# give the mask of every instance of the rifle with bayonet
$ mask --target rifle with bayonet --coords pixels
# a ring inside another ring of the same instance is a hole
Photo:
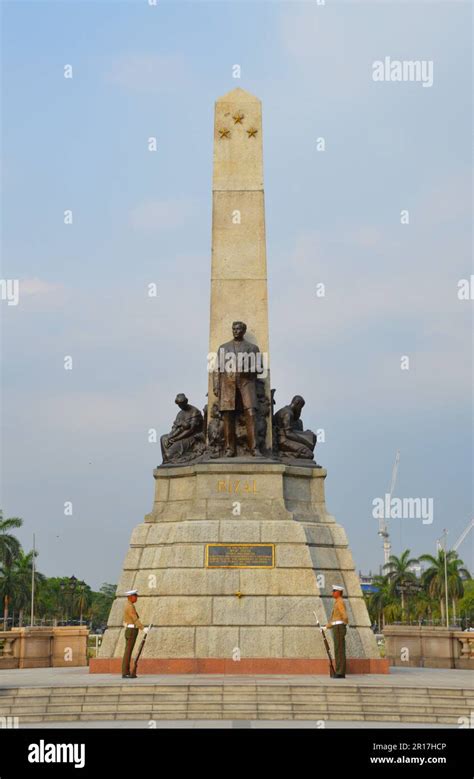
[[[320,630],[326,650],[328,657],[330,669],[330,677],[335,677],[335,670],[331,656],[329,645],[325,633],[325,629],[320,624],[315,611],[313,611],[316,620],[316,624],[320,629]]]
[[[145,632],[139,647],[138,652],[134,660],[134,664],[133,671],[130,673],[135,676],[137,675],[137,666],[143,649],[146,641],[147,636],[152,627],[152,624],[150,624]]]

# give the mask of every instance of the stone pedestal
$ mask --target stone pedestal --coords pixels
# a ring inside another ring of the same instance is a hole
[[[139,673],[328,673],[325,648],[312,611],[325,624],[332,611],[331,587],[336,583],[343,585],[350,625],[346,638],[348,673],[388,673],[388,661],[380,658],[344,530],[326,510],[324,492],[325,470],[266,462],[226,461],[180,467],[162,467],[155,470],[156,487],[153,511],[135,528],[98,658],[91,660],[90,671],[119,673],[124,646],[123,610],[126,590],[137,587],[139,594],[137,609],[143,624],[153,624],[140,660]],[[212,567],[212,544],[265,545],[267,567]]]

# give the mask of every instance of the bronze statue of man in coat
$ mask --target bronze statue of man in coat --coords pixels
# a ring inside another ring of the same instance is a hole
[[[247,328],[246,323],[236,320],[232,325],[233,340],[220,345],[218,352],[218,368],[213,375],[213,387],[224,424],[224,448],[226,457],[233,457],[236,453],[236,440],[235,429],[236,415],[239,411],[243,411],[246,425],[248,452],[253,456],[262,456],[258,448],[257,437],[257,394],[256,383],[258,375],[262,372],[261,354],[258,346],[244,339]]]

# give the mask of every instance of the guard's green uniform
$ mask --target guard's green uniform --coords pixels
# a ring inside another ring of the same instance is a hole
[[[126,675],[130,674],[130,663],[133,650],[138,634],[139,630],[144,628],[143,624],[140,621],[133,602],[127,601],[124,610],[124,616],[123,620],[126,627],[125,634],[126,643],[122,663],[122,675]]]
[[[335,674],[345,676],[346,668],[345,635],[346,635],[348,620],[347,614],[342,596],[335,600],[330,622],[327,627],[333,630],[333,634],[335,661]]]

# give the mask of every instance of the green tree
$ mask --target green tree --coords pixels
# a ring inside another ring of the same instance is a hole
[[[104,583],[100,588],[99,592],[105,596],[112,601],[115,599],[116,595],[117,585],[108,583]]]
[[[21,627],[23,623],[23,615],[25,609],[31,609],[31,592],[33,565],[33,556],[38,557],[38,552],[31,551],[25,554],[21,549],[19,554],[15,559],[12,566],[13,570],[14,590],[13,606],[19,611],[19,626]],[[45,578],[43,574],[35,570],[35,590]]]
[[[14,578],[12,568],[13,562],[19,554],[21,550],[21,545],[19,541],[10,531],[22,526],[23,520],[18,517],[3,518],[3,510],[0,510],[0,591],[3,604],[3,623],[4,629],[7,629],[7,624],[9,609],[9,605],[14,593]]]
[[[81,582],[77,587],[72,597],[72,605],[73,613],[79,613],[80,624],[82,624],[84,613],[90,606],[92,602],[92,590],[85,582]]]
[[[0,509],[0,563],[10,565],[18,554],[21,548],[21,545],[18,539],[10,533],[10,531],[21,527],[23,523],[23,519],[16,517],[3,519],[3,510]]]
[[[89,614],[93,624],[98,627],[103,625],[107,622],[116,594],[116,585],[108,584],[104,584],[100,587],[100,591],[92,593],[92,601]]]
[[[400,621],[403,617],[403,613],[401,607],[400,601],[398,600],[393,600],[385,606],[384,611],[384,615],[385,623],[389,623],[388,624]]]
[[[40,585],[36,602],[36,609],[39,618],[49,620],[56,621],[65,619],[66,603],[60,584],[65,579],[62,577],[47,577]]]
[[[464,563],[458,556],[456,551],[450,549],[446,554],[443,549],[439,549],[437,557],[427,554],[421,555],[419,559],[430,564],[428,568],[422,573],[422,582],[428,594],[439,601],[442,622],[446,621],[446,587],[445,564],[446,558],[448,599],[452,598],[453,612],[458,599],[463,597],[464,589],[464,580],[471,580],[470,572],[464,567]]]
[[[474,580],[470,579],[464,583],[464,595],[459,601],[458,605],[459,609],[459,614],[468,625],[474,625]]]
[[[373,586],[377,588],[376,591],[370,593],[367,598],[367,604],[371,621],[376,623],[382,631],[385,625],[385,610],[394,600],[388,576],[373,576]]]
[[[13,566],[5,563],[0,563],[0,594],[3,604],[3,629],[7,631],[8,623],[9,605],[11,601],[15,596],[15,590],[16,584],[14,573]]]
[[[414,617],[417,621],[428,620],[432,620],[439,612],[439,605],[437,601],[431,597],[421,583],[421,585],[412,602],[412,612]]]
[[[401,610],[402,620],[405,619],[406,594],[417,585],[417,576],[409,569],[418,563],[418,559],[409,557],[411,550],[405,550],[400,557],[391,554],[388,562],[383,568],[387,575],[390,583],[391,591],[400,594],[401,602]]]

